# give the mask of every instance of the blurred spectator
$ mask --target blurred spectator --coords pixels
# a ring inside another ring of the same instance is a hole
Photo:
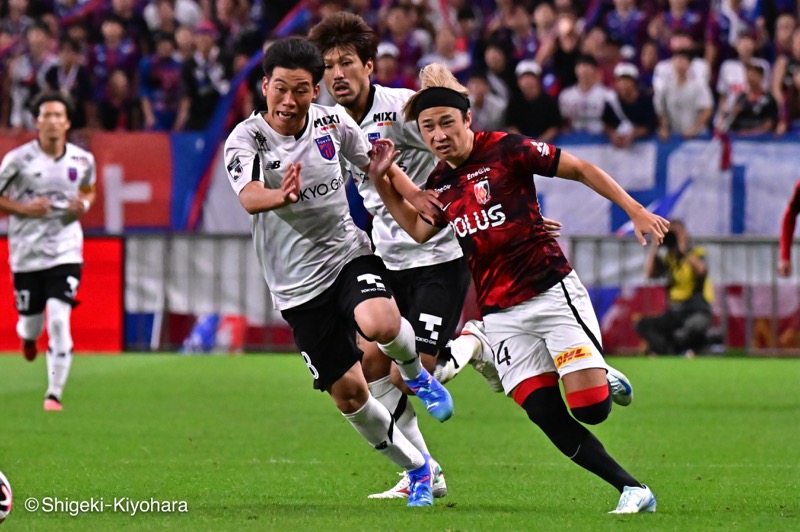
[[[423,31],[414,27],[412,17],[411,8],[400,4],[392,4],[387,11],[386,23],[387,31],[382,40],[394,44],[399,50],[398,62],[402,73],[408,76],[415,77],[418,70],[418,62],[430,47],[430,36]]]
[[[679,220],[673,220],[661,246],[651,246],[645,265],[645,276],[652,279],[659,278],[667,278],[668,308],[665,313],[659,316],[642,318],[636,325],[636,330],[647,344],[648,352],[655,354],[683,354],[690,356],[703,350],[708,344],[708,335],[712,325],[711,305],[714,297],[713,287],[708,276],[705,248],[699,247],[692,247],[684,224]],[[663,254],[658,253],[663,247],[667,251]]]
[[[214,4],[215,8],[215,13],[214,22],[219,32],[218,43],[225,49],[232,51],[237,40],[242,34],[254,31],[257,31],[253,23],[250,19],[250,4],[248,0],[215,0]]]
[[[111,72],[108,81],[106,95],[101,101],[98,108],[98,116],[101,128],[108,131],[129,131],[141,129],[141,115],[139,102],[133,95],[128,75],[122,70],[118,69]]]
[[[794,15],[787,13],[783,13],[777,18],[775,25],[774,38],[767,45],[765,51],[765,56],[771,64],[774,64],[780,57],[791,54],[793,34],[797,26],[797,23]]]
[[[793,85],[793,79],[796,72],[800,71],[800,28],[796,28],[792,34],[791,46],[788,54],[779,56],[774,66],[772,85],[772,94],[779,106],[782,107],[785,100],[786,95]]]
[[[558,33],[557,18],[554,7],[549,2],[541,2],[534,8],[533,17],[534,31],[539,44],[539,48],[533,58],[538,64],[542,65],[550,57],[551,53],[545,46],[545,43],[551,43]]]
[[[90,74],[88,69],[83,63],[80,43],[69,37],[63,37],[59,43],[58,63],[50,67],[45,74],[45,81],[48,89],[52,91],[59,91],[72,100],[73,110],[71,120],[71,130],[78,130],[95,123],[95,115],[94,96]]]
[[[177,59],[183,63],[193,56],[195,49],[195,38],[193,29],[187,26],[179,26],[174,35],[176,47]]]
[[[193,0],[151,0],[144,9],[143,15],[151,31],[160,31],[169,30],[174,24],[183,25],[193,28],[199,24],[202,20],[202,12],[198,4]],[[168,21],[163,20],[166,18],[173,19]]]
[[[746,89],[747,85],[747,76],[746,71],[747,65],[754,63],[760,65],[765,73],[763,89],[768,91],[769,87],[768,83],[770,68],[769,63],[763,59],[754,57],[756,44],[754,39],[751,35],[745,34],[739,37],[736,44],[737,58],[725,60],[721,65],[716,88],[718,97],[720,115],[728,114],[733,104]]]
[[[703,17],[696,11],[689,9],[690,0],[669,0],[669,9],[661,13],[651,21],[648,27],[648,34],[660,47],[660,52],[670,50],[670,40],[673,34],[677,31],[685,33],[695,42],[699,42],[703,36]]]
[[[28,103],[46,86],[45,77],[46,72],[57,62],[56,56],[51,53],[52,45],[52,39],[47,26],[36,23],[27,29],[25,36],[26,47],[24,53],[12,60],[8,69],[8,74],[4,80],[3,100],[2,125],[7,124],[16,129],[22,128],[30,130],[35,129],[34,118],[27,108]]]
[[[144,128],[150,130],[169,131],[174,127],[177,116],[182,91],[181,84],[181,77],[182,63],[176,57],[174,40],[172,34],[158,33],[154,36],[155,46],[155,53],[143,59],[140,66],[140,96],[143,115],[143,122]]]
[[[0,31],[7,33],[14,38],[22,39],[26,33],[27,29],[34,25],[34,20],[28,14],[29,8],[29,4],[28,0],[8,0],[7,4],[7,8],[0,11]]]
[[[678,52],[685,54],[690,60],[690,65],[686,76],[691,79],[697,79],[706,84],[710,84],[711,74],[709,66],[705,59],[696,56],[696,47],[695,43],[687,33],[680,31],[676,31],[670,39],[670,48],[671,54]],[[656,66],[653,78],[653,88],[655,94],[664,88],[663,87],[672,82],[675,75],[675,70],[671,58],[660,61]]]
[[[713,112],[713,98],[707,83],[700,79],[689,77],[691,56],[685,51],[676,51],[671,58],[672,74],[666,80],[655,92],[654,105],[659,121],[659,135],[662,139],[666,139],[673,134],[677,134],[687,138],[692,138],[707,131],[707,124]]]
[[[375,83],[384,87],[397,88],[406,88],[416,90],[416,81],[414,78],[404,75],[400,70],[398,61],[399,51],[394,44],[387,42],[383,42],[378,45],[373,76]]]
[[[721,0],[710,12],[706,30],[705,59],[712,69],[725,60],[734,58],[736,54],[734,48],[740,36],[747,34],[751,35],[756,41],[759,47],[764,44],[767,38],[764,19],[760,15],[760,2],[756,1],[745,4],[744,0]]]
[[[523,59],[533,59],[539,49],[540,43],[532,24],[530,11],[522,2],[514,4],[513,8],[506,14],[502,25],[488,37],[490,41],[500,43],[510,51],[510,59],[515,63]]]
[[[503,129],[506,109],[506,102],[491,92],[491,87],[485,74],[480,71],[474,71],[469,77],[467,83],[467,87],[469,91],[470,107],[472,118],[472,123],[471,128],[475,131],[498,131]]]
[[[606,133],[611,139],[613,145],[619,148],[628,147],[635,139],[651,136],[657,126],[657,119],[653,105],[653,100],[640,92],[638,84],[639,71],[632,63],[619,63],[614,71],[615,79],[615,90],[605,105],[602,118]]]
[[[583,55],[577,59],[576,70],[577,84],[562,91],[559,97],[559,109],[569,128],[574,131],[581,131],[596,134],[602,133],[604,127],[601,119],[606,102],[611,95],[611,91],[600,83],[597,66],[597,62],[593,56]]]
[[[89,36],[85,25],[81,23],[76,23],[66,26],[65,35],[79,44],[84,63],[85,65],[91,52],[91,46],[89,42]]]
[[[445,26],[439,29],[436,34],[435,41],[435,48],[434,52],[424,55],[421,59],[418,65],[420,69],[429,64],[436,62],[444,64],[459,80],[465,81],[466,75],[471,66],[471,57],[467,52],[456,50],[456,36],[450,28]]]
[[[765,75],[764,68],[761,63],[753,61],[746,67],[747,87],[745,92],[739,94],[733,106],[732,115],[731,130],[741,135],[756,135],[774,132],[778,117],[778,109],[774,98],[764,90],[764,81]]]
[[[800,130],[800,69],[796,69],[793,74],[792,83],[789,89],[785,93],[785,100],[779,114],[779,123],[775,133],[781,135],[788,131],[796,131]]]
[[[519,133],[530,136],[542,142],[551,142],[559,132],[562,124],[562,118],[556,100],[542,90],[541,81],[542,69],[534,60],[524,60],[517,65],[516,72],[519,91],[512,99],[508,106],[506,113],[506,128],[513,133]]]
[[[639,87],[642,93],[651,97],[654,93],[653,84],[656,67],[658,63],[658,47],[654,41],[646,41],[642,46],[638,57],[639,77]]]
[[[96,99],[101,101],[105,96],[105,92],[111,72],[115,70],[121,70],[128,76],[129,80],[134,80],[137,73],[139,57],[138,51],[133,41],[126,36],[123,22],[115,16],[104,21],[101,28],[103,41],[93,47],[89,63],[94,85]]]
[[[504,47],[499,43],[490,42],[486,47],[484,54],[484,62],[487,68],[486,75],[493,93],[507,102],[510,97],[510,88],[516,84],[513,68],[509,63],[509,57]]]
[[[144,55],[151,53],[152,49],[151,35],[147,23],[144,18],[135,8],[136,4],[136,0],[111,0],[111,13],[106,15],[104,18],[113,17],[119,20],[123,26],[125,36],[134,42],[138,53]]]
[[[182,64],[182,83],[184,92],[182,97],[175,129],[200,130],[205,128],[220,98],[230,90],[230,83],[231,73],[229,69],[231,63],[216,44],[217,32],[215,26],[211,23],[206,21],[201,23],[194,31],[196,52]]]
[[[638,48],[645,38],[647,31],[647,20],[645,14],[636,8],[636,4],[635,0],[613,0],[614,9],[606,15],[603,25],[609,38],[634,47]]]
[[[556,25],[554,38],[547,45],[543,45],[543,49],[548,50],[551,46],[553,49],[551,53],[543,52],[543,64],[551,64],[550,69],[555,78],[552,94],[558,94],[563,88],[571,86],[577,83],[577,78],[575,74],[576,59],[580,56],[579,46],[581,38],[574,15],[560,15]]]

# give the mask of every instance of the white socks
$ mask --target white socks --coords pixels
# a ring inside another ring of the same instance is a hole
[[[413,327],[405,318],[401,318],[401,325],[399,334],[395,339],[386,344],[376,343],[381,351],[396,362],[400,373],[404,380],[412,380],[417,378],[422,371],[422,366],[416,351],[416,339]]]
[[[392,384],[389,376],[369,383],[370,394],[377,400],[394,416],[399,404],[404,403],[405,405],[404,409],[400,416],[395,421],[397,427],[416,448],[426,454],[430,454],[423,436],[418,426],[417,417],[414,410],[413,403],[396,387]]]
[[[35,341],[38,339],[42,332],[44,324],[44,313],[31,316],[27,316],[19,315],[16,328],[17,335],[23,340]]]
[[[353,413],[343,415],[364,438],[378,451],[404,470],[411,470],[421,467],[426,462],[422,454],[406,437],[399,428],[396,428],[390,413],[379,401],[370,395],[367,401],[360,409]]]
[[[49,347],[46,358],[48,373],[48,387],[46,395],[52,395],[61,400],[64,387],[68,377],[72,361],[72,351],[73,345],[70,328],[70,318],[72,307],[68,303],[55,299],[49,299],[46,304],[47,316],[47,325],[49,341]]]
[[[483,347],[479,339],[474,334],[463,334],[453,340],[449,344],[451,357],[443,364],[437,365],[434,371],[434,376],[439,382],[443,384],[451,380],[467,366],[473,358],[479,355]]]

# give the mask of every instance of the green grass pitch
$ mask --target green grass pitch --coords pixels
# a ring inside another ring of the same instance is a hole
[[[444,425],[434,421],[415,403],[429,446],[444,468],[451,493],[432,508],[406,508],[404,500],[367,500],[367,494],[389,487],[397,479],[394,466],[367,445],[336,410],[329,397],[313,390],[308,372],[300,356],[183,357],[172,355],[141,355],[76,357],[61,413],[42,412],[45,360],[26,363],[20,355],[0,357],[2,424],[0,440],[0,467],[14,488],[14,509],[0,530],[376,530],[638,530],[800,530],[800,360],[702,359],[613,359],[635,386],[635,402],[628,408],[615,407],[608,421],[593,429],[613,456],[654,490],[659,502],[656,515],[608,516],[619,496],[611,487],[561,456],[511,400],[492,393],[471,367],[449,385],[455,401],[455,416]],[[112,508],[77,515],[25,510],[28,498],[68,501],[161,500],[185,501],[186,513],[128,513]]]

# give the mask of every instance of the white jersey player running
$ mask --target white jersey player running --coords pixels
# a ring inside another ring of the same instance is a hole
[[[483,374],[494,391],[503,391],[493,360],[493,353],[483,333],[481,322],[471,321],[466,324],[461,336],[450,342],[458,326],[470,279],[467,264],[452,231],[443,231],[424,244],[417,243],[400,227],[385,207],[369,177],[355,165],[347,163],[345,169],[352,177],[368,211],[373,215],[372,240],[377,254],[388,268],[387,279],[395,294],[401,313],[414,327],[417,348],[425,366],[441,382],[447,382],[470,363]],[[325,60],[324,81],[329,92],[337,102],[336,109],[354,119],[371,142],[381,139],[392,139],[401,154],[396,164],[421,188],[438,162],[436,158],[427,148],[415,122],[406,122],[401,111],[407,100],[414,94],[412,90],[388,88],[371,84],[370,80],[377,48],[377,38],[373,30],[358,15],[342,12],[327,17],[310,31],[309,38],[321,51]],[[382,355],[375,344],[362,344],[364,373],[371,391],[395,416],[396,423],[423,452],[428,452],[425,441],[418,428],[412,405],[401,391],[405,389],[395,369],[390,378],[391,361]],[[400,498],[408,496],[408,480],[404,475],[395,487],[385,492],[373,494],[370,498]],[[447,492],[444,476],[438,473],[434,485],[434,495],[441,497]]]
[[[13,275],[16,305],[19,315],[16,330],[23,343],[23,354],[29,362],[36,358],[36,342],[43,330],[46,310],[49,344],[47,353],[48,387],[44,404],[44,410],[60,411],[63,391],[71,366],[73,344],[70,327],[71,310],[75,304],[83,263],[83,232],[78,220],[90,207],[94,199],[95,163],[92,154],[66,141],[70,123],[69,118],[70,102],[61,95],[44,93],[32,104],[39,137],[5,154],[0,167],[0,211],[10,214],[9,234],[10,264]]]
[[[405,382],[421,398],[430,414],[442,422],[453,414],[453,405],[448,391],[423,368],[415,351],[413,327],[401,316],[384,278],[386,271],[380,259],[371,253],[367,236],[352,222],[344,189],[342,166],[344,160],[382,180],[388,171],[395,179],[408,181],[409,191],[422,195],[394,164],[371,164],[369,142],[352,119],[344,112],[310,103],[317,96],[324,67],[320,52],[307,40],[294,38],[276,42],[264,53],[262,89],[268,107],[239,124],[226,141],[224,152],[229,180],[243,207],[252,215],[252,231],[258,259],[276,306],[293,329],[294,339],[313,378],[315,388],[328,392],[349,422],[376,449],[408,473],[410,484],[409,506],[433,505],[432,482],[437,462],[414,446],[394,423],[390,412],[370,394],[360,366],[361,353],[356,344],[356,332],[379,343],[381,351],[397,362]]]

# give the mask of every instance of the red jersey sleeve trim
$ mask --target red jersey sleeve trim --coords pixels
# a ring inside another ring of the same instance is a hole
[[[555,152],[551,166],[548,170],[547,177],[551,177],[555,176],[558,169],[558,165],[560,160],[561,149],[556,147]]]

